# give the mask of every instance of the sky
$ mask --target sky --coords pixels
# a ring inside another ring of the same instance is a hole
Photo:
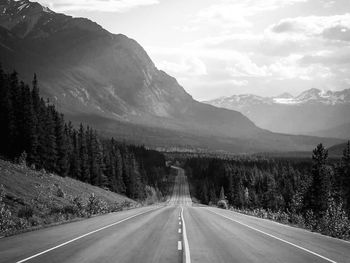
[[[86,17],[96,22],[112,33],[121,33],[138,41],[148,53],[158,68],[177,78],[178,82],[197,100],[207,100],[219,97],[250,93],[263,96],[276,96],[287,91],[294,96],[307,89],[316,88],[323,90],[342,90],[350,87],[350,0],[73,0],[39,0],[40,3],[57,12],[61,12],[77,17]]]

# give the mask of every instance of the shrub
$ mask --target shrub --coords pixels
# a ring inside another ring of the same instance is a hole
[[[26,167],[27,165],[27,154],[24,150],[19,157],[18,160],[19,165]]]
[[[73,211],[74,210],[77,216],[79,216],[83,217],[87,216],[86,207],[87,206],[83,199],[79,196],[75,196],[71,201],[73,207],[74,207]]]
[[[317,226],[317,219],[312,210],[307,210],[305,214],[305,224],[306,228],[310,229],[311,230],[315,230]]]
[[[15,226],[14,224],[15,229],[19,230],[27,228],[30,226],[30,223],[28,222],[29,221],[23,218],[17,218],[15,221]]]
[[[87,211],[88,215],[90,215],[97,214],[98,212],[98,200],[94,193],[91,193],[88,199],[87,206]]]
[[[108,205],[107,202],[103,201],[96,197],[94,193],[92,193],[89,198],[88,200],[87,207],[87,211],[88,215],[101,214],[108,213],[110,210]]]
[[[65,196],[65,194],[63,190],[58,186],[57,187],[56,196],[59,197],[64,198]]]
[[[50,215],[61,214],[63,213],[63,207],[59,206],[55,204],[52,204],[50,208],[50,212],[49,213]]]
[[[14,226],[14,222],[12,218],[12,214],[11,214],[10,210],[7,209],[4,204],[0,203],[0,232],[6,233],[7,232]]]
[[[124,208],[128,208],[132,206],[132,203],[130,201],[126,200],[125,199],[123,203],[122,204],[123,209]]]
[[[342,238],[348,238],[350,235],[350,223],[345,211],[343,210],[342,203],[337,204],[334,200],[332,197],[329,201],[328,207],[325,213],[321,219],[319,223],[319,228],[322,234],[329,235],[333,237]]]
[[[9,231],[13,228],[15,224],[12,217],[11,211],[8,209],[3,201],[3,199],[5,196],[5,190],[3,186],[4,185],[0,185],[0,232],[5,233]]]
[[[276,220],[279,222],[286,224],[288,223],[290,218],[288,213],[287,213],[283,211],[278,211],[277,213]]]
[[[62,209],[62,211],[65,215],[66,214],[78,215],[78,212],[75,206],[70,204],[69,205],[65,205]]]
[[[110,206],[110,212],[115,212],[122,211],[123,209],[123,207],[122,203],[115,202],[114,204]]]
[[[23,218],[27,219],[27,220],[33,216],[33,208],[30,206],[25,206],[21,208],[20,208],[17,214],[17,215],[19,218]]]
[[[305,227],[305,220],[303,216],[299,214],[295,214],[293,212],[290,216],[290,219],[291,223],[296,225],[300,227]]]
[[[228,205],[226,200],[219,200],[217,204],[217,207],[220,208],[224,209],[228,209]]]
[[[30,225],[33,226],[37,226],[41,224],[41,219],[38,217],[34,215],[33,217],[29,218],[29,220],[28,220]]]

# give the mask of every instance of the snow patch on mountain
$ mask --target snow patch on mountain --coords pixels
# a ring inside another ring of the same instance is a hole
[[[249,105],[265,104],[267,105],[280,104],[289,105],[314,104],[336,105],[339,104],[350,104],[350,88],[342,91],[326,91],[314,88],[305,91],[296,96],[292,96],[292,95],[288,93],[284,93],[278,96],[274,97],[263,97],[251,94],[247,94],[235,95],[228,97],[220,97],[216,99],[209,101],[204,102],[218,107],[229,108],[240,108]]]
[[[294,104],[292,105],[300,103],[300,101],[298,101],[293,98],[273,98],[273,102],[279,104]]]

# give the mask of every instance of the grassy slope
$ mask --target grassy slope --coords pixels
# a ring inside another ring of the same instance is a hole
[[[136,202],[126,197],[67,177],[65,178],[52,174],[32,170],[28,168],[8,162],[0,160],[0,183],[3,187],[5,197],[3,198],[6,208],[10,210],[12,215],[15,220],[19,220],[18,212],[25,207],[30,207],[33,212],[33,215],[22,220],[23,227],[15,227],[19,230],[34,227],[39,227],[45,225],[68,220],[82,216],[71,214],[65,214],[59,210],[72,204],[72,199],[79,196],[85,204],[90,196],[93,192],[97,198],[104,201],[109,207],[113,207],[112,211],[115,209],[120,209],[126,206],[132,207],[138,205]]]

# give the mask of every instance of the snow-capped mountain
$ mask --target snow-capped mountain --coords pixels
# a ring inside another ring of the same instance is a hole
[[[237,107],[240,107],[244,105],[265,104],[282,104],[291,105],[311,103],[318,103],[331,105],[340,104],[346,104],[350,103],[350,89],[346,89],[342,91],[324,91],[314,88],[305,91],[295,97],[288,93],[284,93],[278,96],[272,97],[264,97],[256,95],[251,94],[247,94],[235,95],[228,97],[222,97],[208,101],[204,102],[210,104],[220,107],[229,108],[233,104],[237,104]]]
[[[337,127],[345,127],[343,124],[350,122],[350,89],[346,89],[341,91],[323,91],[315,88],[307,90],[296,96],[286,93],[280,95],[275,97],[263,97],[249,94],[247,95],[235,95],[228,97],[224,97],[204,102],[215,106],[240,111],[252,120],[260,127],[277,132],[291,133],[296,134],[321,134],[317,131],[333,129]],[[344,134],[344,131],[340,131],[336,134]]]

